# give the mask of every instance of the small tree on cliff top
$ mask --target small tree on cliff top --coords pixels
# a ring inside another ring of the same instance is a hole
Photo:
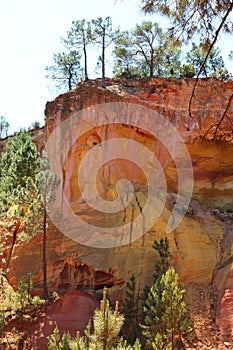
[[[85,20],[78,20],[72,22],[72,26],[70,30],[67,33],[67,37],[62,39],[62,40],[67,47],[67,48],[72,50],[75,49],[79,52],[81,51],[83,53],[84,63],[84,74],[85,80],[88,80],[87,58],[87,47],[90,43],[91,26],[90,22],[86,22]]]
[[[112,22],[110,17],[106,17],[104,20],[101,16],[95,20],[92,20],[92,24],[93,26],[91,30],[91,40],[94,44],[98,44],[101,46],[102,52],[101,56],[102,76],[102,87],[105,87],[105,56],[107,47],[112,43],[114,36],[114,34],[112,28]]]
[[[46,67],[47,73],[46,78],[54,80],[58,90],[72,90],[80,80],[82,76],[83,72],[80,63],[80,59],[81,57],[78,51],[73,50],[67,53],[62,53],[54,54],[54,65]]]

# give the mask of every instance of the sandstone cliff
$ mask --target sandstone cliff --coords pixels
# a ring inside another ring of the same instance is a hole
[[[45,133],[47,142],[54,131],[74,114],[96,105],[117,102],[137,105],[147,107],[163,116],[167,120],[178,130],[191,157],[194,180],[192,198],[187,213],[179,225],[170,233],[166,234],[166,227],[176,200],[178,189],[177,185],[178,175],[177,165],[163,144],[150,134],[141,115],[140,127],[130,126],[130,120],[102,126],[95,120],[96,124],[86,129],[79,138],[70,142],[70,150],[62,160],[62,189],[72,211],[83,220],[96,227],[119,227],[132,222],[141,214],[149,191],[146,177],[141,168],[119,157],[109,160],[98,174],[97,187],[102,198],[111,202],[117,198],[116,183],[123,178],[131,181],[134,187],[131,204],[117,214],[113,213],[107,214],[91,208],[84,202],[78,183],[78,169],[88,153],[94,147],[106,141],[116,139],[131,139],[141,144],[154,153],[162,166],[167,188],[166,202],[160,216],[147,232],[125,245],[117,244],[103,249],[94,244],[91,237],[85,246],[85,236],[82,241],[70,239],[69,232],[61,232],[50,222],[47,252],[49,289],[60,293],[69,290],[83,290],[94,295],[105,286],[109,287],[112,299],[122,299],[125,283],[134,272],[138,288],[151,283],[156,255],[152,248],[153,242],[167,235],[170,241],[175,267],[180,276],[180,280],[187,290],[187,301],[196,325],[196,333],[200,336],[198,348],[202,348],[201,342],[208,345],[211,335],[221,342],[232,341],[233,335],[233,158],[233,108],[229,103],[233,89],[233,81],[224,82],[213,79],[201,79],[198,83],[190,109],[189,104],[195,81],[191,79],[178,80],[172,79],[143,79],[138,80],[107,80],[106,89],[101,88],[98,80],[79,84],[76,90],[59,96],[46,106],[46,120]],[[9,281],[13,285],[29,271],[33,273],[35,288],[40,292],[42,287],[42,269],[41,236],[39,232],[36,237],[23,245],[18,242],[15,246],[10,263]],[[65,136],[63,130],[59,135],[54,151],[60,154]],[[153,165],[148,165],[148,175],[153,175],[154,170]],[[86,169],[88,175],[94,171],[90,162]],[[135,163],[141,157],[135,153]],[[183,153],[178,161],[183,162]],[[104,235],[104,241],[108,241],[108,236]],[[203,334],[203,326],[208,330]],[[218,327],[222,333],[219,337]]]

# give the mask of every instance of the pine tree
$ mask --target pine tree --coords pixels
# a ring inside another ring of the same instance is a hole
[[[118,302],[116,302],[115,311],[111,310],[108,299],[106,297],[106,288],[104,288],[103,296],[103,300],[101,300],[100,305],[100,309],[96,310],[93,318],[94,332],[92,338],[92,342],[97,346],[96,349],[100,350],[111,350],[112,346],[113,346],[122,327],[124,322],[124,318],[123,315],[120,315],[118,309]]]
[[[144,336],[147,338],[147,344],[152,344],[153,349],[159,350],[164,349],[175,349],[176,342],[182,342],[184,337],[192,330],[190,321],[187,316],[187,312],[185,303],[183,299],[185,290],[180,287],[178,281],[178,275],[173,268],[169,268],[166,273],[162,275],[161,279],[156,281],[151,288],[144,309],[146,315],[144,323],[142,326]]]
[[[170,251],[169,241],[166,236],[159,241],[155,240],[153,246],[155,250],[159,255],[159,259],[156,261],[155,266],[154,282],[151,288],[145,288],[144,296],[145,300],[143,311],[143,321],[141,325],[142,333],[146,339],[147,346],[151,348],[159,350],[170,349],[170,343],[167,333],[171,331],[168,330],[168,321],[165,316],[168,313],[167,298],[163,299],[165,294],[167,297],[167,289],[171,288],[172,289],[176,287],[177,300],[179,297],[177,292],[181,290],[178,284],[178,275],[173,276],[173,269],[170,268],[173,257]],[[181,301],[181,307],[180,312],[183,312],[184,317],[187,314]],[[172,282],[171,274],[174,278],[174,281]],[[164,281],[164,276],[166,276],[166,284]],[[180,296],[184,294],[184,292],[180,292]],[[170,279],[167,277],[167,273]],[[171,285],[169,287],[169,281]],[[174,318],[174,324],[176,322]],[[173,335],[174,331],[171,332]]]
[[[49,166],[48,158],[44,152],[41,162],[41,168],[36,177],[36,181],[38,190],[37,198],[38,198],[36,210],[36,219],[38,219],[41,215],[43,219],[42,222],[41,227],[43,234],[43,245],[42,249],[43,265],[43,281],[44,297],[46,300],[50,298],[47,283],[47,260],[46,256],[47,230],[47,213],[49,210],[49,202],[55,200],[55,190],[58,183],[57,176],[50,171]]]
[[[68,49],[71,50],[75,49],[76,50],[80,53],[81,52],[83,53],[84,63],[84,76],[85,80],[88,80],[87,59],[87,48],[90,43],[91,26],[91,22],[86,22],[84,19],[82,20],[73,21],[71,29],[67,32],[67,38],[62,38],[62,40]]]
[[[202,74],[201,72],[200,77],[212,77],[220,79],[225,79],[225,80],[230,78],[230,74],[228,72],[226,67],[222,55],[221,57],[221,52],[219,48],[214,48],[216,49],[212,49],[206,62],[202,69]],[[186,57],[187,63],[194,67],[195,73],[196,77],[197,76],[202,66],[205,59],[206,54],[206,50],[205,46],[201,45],[199,45],[199,46],[194,43],[192,43],[192,48],[186,55]]]
[[[21,132],[8,141],[6,145],[6,151],[2,155],[0,162],[0,193],[1,213],[3,216],[13,203],[17,202],[17,198],[19,198],[22,191],[26,190],[27,184],[30,178],[31,182],[35,182],[35,177],[39,170],[40,164],[39,158],[39,154],[34,143],[33,143],[29,134],[25,132]],[[22,205],[26,205],[29,203],[22,203]],[[30,199],[29,195],[26,199]]]
[[[163,238],[158,242],[156,239],[154,242],[153,247],[158,254],[159,254],[159,259],[160,260],[156,261],[155,268],[155,273],[153,276],[155,281],[160,279],[163,274],[165,274],[169,267],[170,267],[171,261],[173,258],[172,253],[171,255],[170,250],[169,241],[167,237]]]
[[[181,288],[178,282],[179,277],[174,268],[170,268],[162,277],[161,281],[162,297],[162,305],[164,305],[164,312],[162,318],[162,322],[166,327],[166,334],[165,334],[167,342],[171,345],[171,349],[174,349],[176,341],[182,341],[182,337],[191,332],[191,324],[187,316],[187,312],[186,305],[184,299],[185,290]]]
[[[61,349],[82,350],[141,350],[141,345],[139,340],[137,338],[133,345],[128,345],[127,341],[122,338],[119,339],[119,335],[125,318],[118,312],[118,302],[116,302],[115,311],[112,310],[109,305],[109,301],[106,296],[107,290],[105,287],[103,293],[103,298],[100,303],[100,308],[95,310],[93,318],[93,322],[89,321],[82,337],[78,331],[74,339],[70,338],[69,334],[65,334],[61,337],[57,328],[56,327],[52,335],[48,337],[48,349],[55,350]],[[68,347],[60,347],[65,345]]]
[[[55,188],[58,183],[55,174],[50,173],[48,160],[45,156],[41,159],[34,143],[33,143],[29,134],[24,132],[15,135],[11,140],[7,142],[6,149],[0,161],[1,168],[0,187],[0,199],[2,215],[6,215],[8,209],[14,204],[14,216],[21,226],[21,220],[25,225],[26,237],[29,238],[37,231],[42,229],[43,235],[43,279],[45,300],[49,298],[47,283],[46,254],[46,238],[48,205],[50,201],[54,199],[55,193]],[[16,237],[13,237],[15,243]],[[8,266],[10,261],[9,255]]]
[[[45,67],[48,73],[45,78],[52,79],[55,83],[58,91],[63,91],[72,90],[81,79],[83,74],[83,70],[80,64],[80,59],[81,57],[79,52],[75,50],[72,50],[67,53],[66,52],[54,54],[54,65]]]
[[[123,312],[125,319],[124,329],[123,333],[129,344],[133,344],[137,340],[136,339],[141,337],[141,330],[139,324],[139,315],[140,309],[139,311],[140,303],[139,297],[136,293],[136,287],[135,278],[134,274],[132,274],[129,281],[127,282],[126,287],[125,296],[123,304]]]
[[[101,48],[102,52],[100,57],[101,61],[102,75],[102,87],[105,88],[105,62],[106,50],[108,46],[112,43],[114,37],[114,33],[112,29],[112,21],[110,17],[106,17],[104,20],[101,16],[95,20],[92,20],[92,26],[90,35],[90,39],[93,43],[101,46]]]

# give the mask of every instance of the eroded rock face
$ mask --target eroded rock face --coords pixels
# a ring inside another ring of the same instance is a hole
[[[227,210],[233,210],[232,198],[233,192],[232,159],[231,155],[233,139],[231,122],[233,107],[228,107],[227,116],[223,119],[216,132],[216,126],[225,112],[232,93],[233,81],[222,82],[216,79],[200,79],[192,101],[191,109],[189,109],[189,103],[195,81],[191,79],[153,79],[126,80],[121,83],[112,80],[108,82],[106,90],[98,87],[98,81],[80,84],[75,92],[62,95],[56,98],[54,102],[48,103],[46,107],[47,126],[47,136],[51,135],[52,131],[72,115],[91,106],[103,103],[120,102],[143,105],[159,113],[173,124],[179,132],[187,146],[192,159],[195,181],[194,185],[193,198],[197,199],[204,205]],[[155,146],[156,142],[143,128],[143,121],[140,129],[131,128],[127,125],[114,125],[110,128],[102,127],[94,128],[80,137],[79,142],[74,144],[72,151],[69,155],[68,164],[65,168],[67,180],[75,182],[75,178],[70,173],[85,155],[90,147],[114,137],[130,137],[154,150],[160,161],[164,164],[168,154],[162,149],[158,151]],[[174,169],[174,163],[170,162],[166,167],[168,186],[172,192],[176,189],[177,180]],[[71,191],[73,183],[67,183],[67,192]],[[78,195],[77,189],[74,190],[74,196]],[[138,173],[133,169],[134,177]],[[214,137],[215,142],[209,141]],[[114,176],[113,170],[110,176]],[[125,120],[127,124],[131,121]],[[205,135],[205,140],[201,139]]]
[[[180,224],[173,232],[166,234],[166,226],[176,200],[177,186],[177,170],[174,162],[166,147],[147,131],[145,125],[140,128],[132,127],[127,119],[124,123],[94,127],[70,143],[70,150],[64,159],[62,184],[66,199],[75,214],[83,220],[94,225],[104,227],[116,227],[132,223],[143,210],[148,192],[148,186],[145,175],[140,167],[119,157],[106,163],[99,173],[96,182],[100,196],[110,203],[117,198],[116,183],[123,178],[128,180],[135,186],[131,204],[118,213],[106,214],[94,210],[83,200],[79,185],[78,171],[82,162],[93,147],[100,147],[104,141],[127,138],[143,145],[156,155],[165,175],[167,188],[167,196],[165,206],[158,220],[153,224],[148,232],[126,245],[103,249],[91,247],[96,236],[89,238],[88,246],[69,238],[68,231],[61,233],[50,223],[48,233],[47,252],[49,289],[62,292],[68,289],[88,290],[92,294],[107,285],[111,298],[122,298],[125,283],[133,272],[136,278],[138,289],[151,282],[157,256],[152,247],[154,241],[168,235],[176,269],[180,276],[181,283],[188,287],[192,286],[211,289],[216,300],[214,304],[209,301],[206,305],[206,318],[211,315],[213,306],[226,341],[232,335],[233,323],[231,312],[233,287],[232,276],[233,228],[231,214],[233,210],[233,138],[229,120],[233,119],[231,106],[214,136],[216,127],[211,127],[218,123],[226,109],[233,87],[233,82],[223,82],[213,79],[201,79],[195,91],[193,103],[189,111],[189,102],[194,84],[192,79],[183,80],[167,79],[141,79],[118,82],[113,80],[107,82],[107,88],[102,90],[97,80],[79,84],[76,90],[58,97],[46,107],[46,135],[48,140],[54,130],[75,113],[97,104],[115,102],[120,102],[143,105],[159,113],[173,124],[182,136],[191,158],[194,175],[194,186],[192,200],[186,215]],[[42,238],[40,234],[24,245],[17,244],[14,248],[10,264],[9,280],[14,285],[20,277],[29,271],[33,273],[35,289],[42,292]],[[60,134],[56,148],[58,154],[64,139],[64,134]],[[86,169],[89,176],[93,171],[91,161]],[[152,163],[148,168],[149,174],[153,174],[154,169]],[[135,164],[138,156],[135,152]],[[225,312],[228,318],[223,320]],[[103,240],[109,239],[107,234]],[[183,153],[179,158],[182,162]],[[109,149],[111,154],[115,149]],[[116,238],[119,244],[120,236]]]

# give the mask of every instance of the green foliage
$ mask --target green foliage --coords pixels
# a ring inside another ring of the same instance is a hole
[[[1,169],[0,178],[0,193],[1,213],[3,216],[13,203],[19,204],[18,212],[15,216],[23,216],[25,206],[30,205],[31,193],[29,188],[31,184],[35,182],[35,177],[39,170],[39,154],[34,143],[32,141],[30,135],[25,132],[21,132],[8,141],[6,145],[6,151],[2,155],[0,162]]]
[[[26,274],[28,275],[22,277],[19,282],[18,285],[18,294],[19,298],[20,306],[22,309],[28,304],[31,303],[31,293],[30,295],[32,288],[32,281],[31,277],[32,277],[30,273]]]
[[[68,85],[69,90],[74,88],[79,79],[83,78],[83,70],[80,63],[81,57],[84,64],[84,80],[88,79],[87,63],[88,49],[92,44],[100,50],[97,61],[97,67],[102,69],[102,87],[105,87],[105,72],[106,50],[114,41],[115,46],[113,53],[114,60],[113,73],[115,78],[161,77],[171,78],[193,77],[199,73],[198,69],[208,53],[209,58],[206,64],[210,69],[208,76],[223,79],[229,79],[230,77],[218,49],[213,50],[213,46],[220,31],[213,30],[217,25],[206,12],[207,7],[216,19],[218,9],[222,15],[226,15],[219,29],[233,32],[228,20],[230,8],[229,4],[219,5],[216,13],[215,6],[209,5],[206,1],[192,3],[181,0],[173,3],[165,0],[160,1],[154,0],[142,0],[144,12],[158,11],[169,18],[175,24],[167,31],[163,31],[157,23],[149,21],[144,21],[133,29],[122,31],[118,28],[114,33],[110,17],[93,19],[89,22],[83,20],[73,21],[70,29],[62,40],[68,52],[54,55],[55,64],[46,68],[49,73],[48,77],[52,78],[58,86]],[[186,39],[190,40],[196,34],[200,35],[202,44],[199,49],[204,51],[200,61],[196,53],[190,52],[185,63],[181,51],[181,43]]]
[[[88,79],[87,60],[87,48],[90,43],[91,39],[91,23],[84,20],[76,20],[78,21],[74,21],[73,20],[71,29],[67,32],[67,38],[62,38],[62,40],[67,48],[70,50],[76,49],[79,53],[82,52],[84,60],[84,76],[86,81]]]
[[[153,247],[155,250],[159,255],[159,259],[160,260],[156,261],[155,268],[155,273],[153,276],[155,281],[158,280],[160,280],[162,275],[165,274],[170,266],[171,262],[173,258],[172,253],[171,255],[170,250],[169,241],[167,237],[163,238],[158,242],[156,239],[154,242]]]
[[[174,38],[166,35],[157,23],[153,23],[150,21],[144,21],[141,25],[137,24],[134,30],[126,31],[122,33],[118,29],[115,39],[115,50],[113,51],[115,58],[114,72],[116,76],[122,77],[145,76],[154,77],[152,76],[169,77],[180,77],[180,53],[179,46],[174,42]]]
[[[39,230],[43,232],[43,266],[44,288],[45,298],[48,300],[49,296],[47,285],[46,266],[46,240],[47,218],[47,213],[49,209],[49,202],[55,199],[55,188],[58,183],[56,175],[51,173],[49,169],[49,161],[44,153],[41,161],[35,146],[31,140],[30,136],[26,132],[22,132],[7,142],[6,150],[3,154],[1,160],[0,197],[0,202],[2,205],[2,214],[5,215],[10,206],[14,204],[14,217],[21,220],[22,216],[25,224],[25,231],[18,237],[21,241],[26,240]],[[20,291],[21,286],[18,287]],[[17,238],[14,236],[14,240]]]
[[[181,67],[181,77],[189,78],[193,78],[195,75],[196,74],[194,66],[191,64],[183,64]]]
[[[154,241],[153,247],[159,255],[159,258],[156,262],[155,267],[154,282],[150,290],[146,290],[145,293],[146,300],[143,309],[144,312],[143,323],[141,324],[142,332],[146,340],[146,343],[149,349],[152,348],[157,350],[174,349],[175,343],[178,341],[182,342],[183,338],[191,331],[191,325],[187,316],[187,311],[183,298],[185,291],[179,285],[178,280],[178,276],[170,265],[173,258],[172,254],[170,252],[169,241],[166,237],[158,241]]]
[[[114,44],[115,42],[115,49],[113,50],[114,64],[113,71],[114,77],[119,78],[129,78],[140,77],[144,74],[139,66],[139,63],[136,55],[132,47],[133,38],[132,31],[126,31],[122,32],[118,29],[115,33]]]
[[[208,45],[215,40],[221,30],[227,33],[233,33],[232,23],[229,15],[232,10],[232,5],[231,1],[215,1],[211,0],[195,1],[188,1],[180,0],[167,2],[167,0],[142,0],[142,8],[144,12],[161,14],[167,17],[170,21],[171,32],[179,38],[181,38],[185,41],[189,41],[196,34],[198,34],[200,38],[200,42],[204,43]]]
[[[127,282],[126,287],[125,296],[123,304],[123,313],[125,318],[125,322],[123,330],[123,333],[129,344],[134,344],[134,343],[139,336],[140,339],[141,335],[141,330],[139,325],[140,319],[140,302],[139,295],[136,294],[136,287],[135,278],[134,274],[132,274],[129,281]]]
[[[162,321],[166,326],[166,334],[165,336],[168,342],[172,344],[172,349],[174,348],[176,341],[182,341],[182,336],[188,334],[192,329],[189,319],[187,318],[187,314],[186,305],[183,298],[184,296],[185,290],[180,287],[178,281],[178,275],[172,267],[162,277],[161,281],[162,297],[161,301],[164,306],[164,311]]]
[[[32,122],[28,129],[28,131],[38,129],[40,128],[40,121],[39,123],[36,119],[36,121]]]
[[[56,186],[60,183],[58,182],[56,174],[55,174],[50,171],[50,167],[48,158],[46,152],[43,152],[43,154],[40,160],[40,169],[37,174],[36,177],[36,185],[39,191],[41,204],[47,209],[45,210],[49,210],[48,206],[51,201],[55,200],[55,196]]]
[[[91,42],[95,44],[100,45],[101,47],[102,52],[100,58],[101,56],[102,76],[102,87],[105,87],[105,55],[106,49],[112,42],[114,37],[114,33],[112,29],[112,21],[110,17],[106,17],[104,20],[101,16],[95,20],[91,21],[92,25],[90,34]]]
[[[60,336],[58,329],[56,327],[53,333],[48,339],[48,349],[51,350],[65,349],[78,350],[140,350],[141,346],[138,338],[132,346],[127,344],[127,341],[121,338],[118,338],[124,321],[124,317],[119,313],[118,308],[118,301],[116,304],[115,310],[112,310],[109,305],[109,302],[106,296],[106,288],[104,288],[103,297],[100,303],[100,308],[95,311],[93,318],[93,329],[92,331],[91,321],[87,326],[82,337],[78,331],[75,338],[71,339],[69,335],[65,334],[67,343],[66,344],[67,348],[61,346],[63,340],[64,343],[64,338]]]
[[[25,132],[21,132],[8,141],[6,145],[6,151],[2,154],[1,161],[1,191],[4,191],[7,197],[11,197],[11,193],[16,191],[22,188],[26,188],[26,183],[28,178],[35,179],[35,176],[38,171],[39,167],[39,155],[37,151],[36,147],[31,140],[30,135]]]
[[[43,264],[43,279],[44,297],[47,301],[50,297],[47,284],[47,272],[46,249],[46,243],[47,239],[46,235],[47,231],[47,214],[49,211],[49,203],[55,199],[55,189],[59,182],[56,175],[51,172],[48,159],[46,154],[44,151],[41,161],[41,168],[36,177],[36,183],[38,190],[37,199],[38,197],[37,205],[35,213],[37,214],[35,216],[36,222],[41,215],[43,219],[42,222],[39,222],[41,231],[43,232],[43,244],[42,248]]]
[[[69,343],[70,345],[70,342],[71,338],[69,333],[64,333],[61,338],[58,328],[56,327],[53,332],[48,338],[48,350],[69,350],[71,349]]]
[[[204,66],[200,75],[200,76],[205,77],[210,77],[222,79],[229,79],[230,76],[226,68],[222,57],[220,54],[220,50],[221,49],[217,48],[212,50],[211,51],[205,65]],[[205,46],[201,45],[197,46],[196,44],[192,43],[192,49],[187,53],[186,58],[187,63],[194,67],[195,75],[197,76],[204,62],[207,52]]]
[[[0,308],[0,335],[2,331],[6,325],[7,324],[5,311],[1,305]]]
[[[95,311],[93,319],[94,328],[94,332],[92,336],[92,343],[96,345],[96,349],[111,350],[123,325],[124,320],[123,316],[119,314],[118,309],[118,304],[116,304],[115,311],[112,311],[109,305],[109,302],[106,297],[106,290],[104,290],[103,299],[100,304],[100,308]]]
[[[78,51],[72,50],[67,53],[63,52],[63,53],[54,54],[54,65],[46,67],[47,73],[46,78],[54,80],[55,83],[58,90],[61,91],[72,90],[80,80],[83,74],[83,71],[80,64],[80,59],[81,57]]]
[[[185,303],[183,299],[185,290],[180,287],[178,283],[178,275],[173,268],[169,268],[166,273],[162,275],[161,279],[156,281],[151,288],[144,309],[146,315],[144,323],[142,326],[143,334],[147,339],[147,343],[152,345],[153,349],[175,349],[176,342],[182,342],[184,337],[192,331],[191,324],[187,316],[187,312]]]
[[[16,291],[10,288],[6,290],[4,283],[4,277],[2,273],[0,276],[0,298],[1,302],[0,307],[0,333],[10,320],[14,318],[21,318],[25,316],[30,317],[32,319],[39,316],[41,312],[44,302],[46,302],[37,295],[33,297],[31,296],[31,292],[33,288],[32,277],[30,273],[26,274],[28,275],[22,277],[18,283],[18,287]]]
[[[162,329],[160,320],[162,313],[162,306],[160,302],[161,300],[161,293],[160,282],[156,281],[150,289],[148,294],[147,297],[145,305],[143,308],[144,314],[144,321],[142,325],[141,323],[142,333],[147,340],[147,341],[151,343],[158,332],[162,332]]]

